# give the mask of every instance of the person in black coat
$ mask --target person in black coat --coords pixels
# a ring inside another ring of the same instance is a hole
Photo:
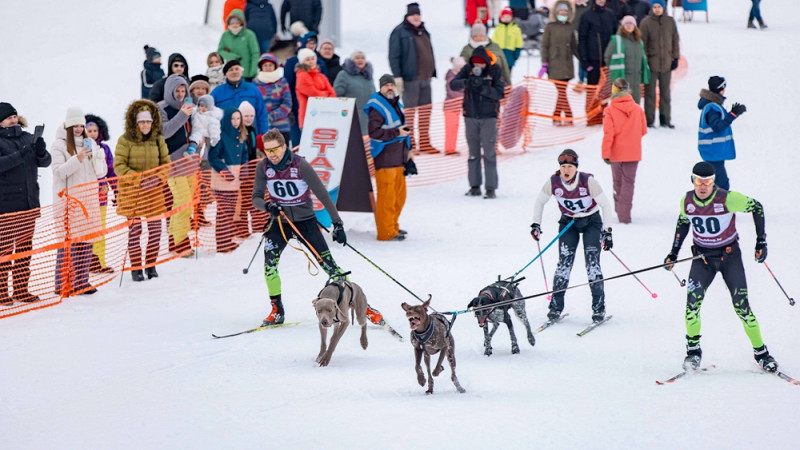
[[[269,52],[271,45],[277,31],[277,20],[274,9],[268,0],[248,0],[244,11],[247,28],[255,32],[259,45],[261,53],[265,53]]]
[[[498,183],[496,164],[497,119],[500,101],[504,96],[505,83],[502,70],[496,62],[498,58],[482,46],[478,46],[473,52],[472,56],[450,83],[450,88],[454,90],[464,90],[463,105],[463,115],[465,119],[466,137],[469,151],[468,168],[468,178],[470,189],[466,195],[473,196],[481,195],[482,176],[481,171],[481,148],[483,152],[483,163],[486,181],[484,198],[493,200]]]
[[[298,21],[303,22],[309,31],[319,32],[319,26],[322,15],[322,5],[320,0],[283,0],[280,12],[280,16],[281,30],[286,32],[288,27],[285,16],[290,15],[289,25]]]
[[[38,175],[38,168],[48,167],[51,163],[51,156],[42,137],[35,139],[33,135],[22,130],[27,124],[24,119],[18,116],[14,107],[8,103],[2,102],[0,106],[0,256],[31,251],[36,220],[40,214]],[[30,303],[41,299],[28,290],[31,256],[0,262],[0,306],[10,306],[15,301]],[[13,296],[8,296],[8,275],[11,271],[13,282]]]
[[[630,11],[630,15],[633,15],[636,19],[638,26],[644,18],[648,16],[651,8],[651,3],[647,0],[627,0],[627,5]]]
[[[164,100],[164,84],[169,76],[176,73],[183,76],[186,79],[187,83],[190,83],[188,63],[181,53],[174,53],[169,56],[168,61],[167,75],[163,78],[155,82],[150,90],[149,99],[154,102],[157,103]]]
[[[611,38],[617,31],[618,22],[614,12],[606,7],[607,0],[594,0],[591,6],[581,17],[578,33],[578,39],[579,53],[582,67],[587,71],[587,85],[597,85],[600,75],[600,68],[605,66],[604,57],[604,52]]]

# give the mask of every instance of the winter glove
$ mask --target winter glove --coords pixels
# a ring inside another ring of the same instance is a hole
[[[549,65],[548,63],[543,63],[541,68],[539,72],[538,73],[538,77],[541,78],[547,73]]]
[[[335,242],[340,243],[343,245],[346,245],[347,241],[346,235],[343,226],[343,222],[337,222],[333,224],[332,238]]]
[[[271,218],[278,218],[280,215],[280,211],[282,210],[281,206],[276,203],[272,202],[269,202],[266,204],[266,208]]]
[[[42,156],[47,152],[46,145],[44,139],[40,137],[34,142],[33,146],[34,150],[37,155]]]
[[[758,263],[762,263],[766,260],[767,256],[767,246],[766,237],[764,236],[756,239],[755,254],[755,259]]]
[[[405,164],[404,169],[404,176],[414,175],[418,175],[418,171],[415,163],[413,159],[409,159]]]
[[[608,229],[601,232],[601,242],[603,251],[610,251],[613,247],[613,240],[610,226]]]
[[[227,169],[225,169],[220,172],[219,173],[222,178],[227,182],[231,182],[235,180],[235,176]]]
[[[666,264],[677,260],[678,258],[677,254],[674,252],[670,252],[664,260],[665,265]],[[674,265],[675,264],[669,264],[671,265],[664,266],[664,270],[671,271]]]
[[[154,189],[161,185],[162,181],[158,176],[153,175],[145,178],[141,182],[140,186],[142,190],[149,191]]]
[[[735,117],[737,117],[743,113],[747,110],[745,105],[743,104],[738,103],[734,103],[731,109],[731,114]]]
[[[611,165],[611,162],[609,158],[604,158],[603,160],[606,164]]]
[[[539,224],[534,222],[531,226],[531,235],[534,240],[538,241],[541,233],[541,229]]]
[[[678,67],[679,60],[677,59],[673,59],[671,64],[670,69],[672,71],[676,70]]]
[[[189,155],[194,155],[197,151],[197,146],[193,141],[189,146],[185,153]]]

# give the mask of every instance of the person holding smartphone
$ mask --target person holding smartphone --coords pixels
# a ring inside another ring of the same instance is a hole
[[[42,128],[38,127],[36,135],[23,131],[27,126],[27,122],[17,114],[17,110],[9,103],[0,102],[0,181],[0,195],[3,199],[0,203],[0,256],[4,256],[31,251],[36,219],[40,216],[38,169],[48,167],[51,163],[51,157],[47,150],[45,141],[41,137]],[[15,258],[0,263],[0,307],[13,305],[14,301],[25,302],[35,302],[41,299],[29,291],[30,263],[30,256]],[[9,272],[13,275],[13,296],[9,294],[8,284]]]
[[[102,228],[97,182],[98,178],[104,177],[108,169],[105,158],[105,152],[95,141],[87,137],[85,115],[80,108],[72,107],[67,110],[66,122],[56,130],[56,140],[51,147],[53,179],[53,196],[55,207],[54,216],[60,240],[68,239],[74,242],[68,246],[57,250],[55,284],[55,293],[62,297],[80,294],[94,294],[97,290],[89,282],[90,264],[93,244],[96,238],[82,239],[86,236],[96,232]]]

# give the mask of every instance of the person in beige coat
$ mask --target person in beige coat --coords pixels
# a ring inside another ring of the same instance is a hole
[[[659,94],[659,112],[660,126],[668,128],[674,128],[671,122],[671,72],[677,69],[680,56],[679,36],[675,20],[666,13],[663,0],[654,0],[649,15],[642,20],[640,27],[642,40],[651,72],[650,82],[645,87],[645,116],[649,127],[655,127],[656,84],[658,84]]]
[[[569,0],[558,0],[552,9],[550,15],[550,22],[546,25],[542,39],[541,52],[542,67],[539,73],[540,79],[546,72],[550,80],[559,81],[555,84],[558,95],[554,112],[553,124],[557,126],[572,125],[572,113],[566,92],[567,88],[566,82],[574,78],[574,58],[579,57],[578,48],[574,26],[572,22],[574,15],[574,7]]]
[[[72,240],[71,244],[57,251],[55,279],[55,292],[63,297],[78,294],[94,294],[97,290],[88,283],[93,242],[99,237],[91,235],[101,230],[100,211],[97,180],[106,175],[108,169],[105,159],[105,151],[93,140],[88,138],[85,131],[85,117],[80,108],[73,107],[68,109],[65,123],[56,130],[56,140],[51,147],[53,179],[53,197],[55,201],[54,217],[60,240]]]

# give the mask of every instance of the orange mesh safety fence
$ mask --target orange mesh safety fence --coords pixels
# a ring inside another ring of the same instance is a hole
[[[121,176],[108,183],[96,182],[72,187],[58,194],[54,204],[28,211],[0,215],[0,318],[58,304],[64,299],[108,283],[121,273],[153,266],[184,256],[189,256],[198,248],[222,252],[233,251],[247,237],[264,229],[269,215],[253,208],[251,198],[257,160],[231,169],[235,179],[226,179],[193,156],[138,174]],[[611,95],[605,71],[598,86],[588,86],[530,77],[508,89],[499,114],[497,143],[498,161],[505,161],[523,154],[529,149],[569,144],[602,129],[591,125],[601,124],[603,105]],[[425,108],[406,109],[407,115],[415,125],[414,150],[419,175],[408,178],[408,187],[423,186],[466,177],[468,152],[459,98]],[[365,137],[366,154],[372,176],[375,168],[369,152],[369,140]],[[682,77],[686,71],[686,61],[682,61],[672,80]]]

